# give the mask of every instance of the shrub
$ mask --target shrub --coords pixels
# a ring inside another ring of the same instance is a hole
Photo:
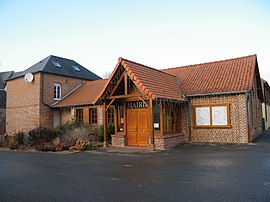
[[[70,134],[75,128],[79,128],[83,126],[84,126],[84,124],[80,122],[76,121],[67,121],[67,122],[59,124],[54,130],[60,137]]]
[[[113,123],[108,123],[107,128],[107,139],[108,143],[111,143],[111,134],[112,136],[115,132],[115,128]],[[97,133],[99,138],[99,141],[102,142],[104,141],[104,125],[102,124],[99,129]]]
[[[52,146],[51,150],[54,151],[59,151],[63,150],[63,144],[61,142],[60,138],[59,137],[55,138],[52,142]]]
[[[17,136],[15,135],[12,135],[8,136],[8,147],[12,150],[16,149],[17,147],[18,149],[18,143]]]
[[[30,131],[29,130],[29,135],[31,138],[37,150],[46,151],[48,150],[48,143],[50,142],[57,137],[57,133],[52,130],[52,129],[41,127],[34,129]]]
[[[20,131],[14,135],[17,136],[17,140],[19,145],[23,145],[24,144],[24,140],[25,134],[24,132],[20,132]]]
[[[80,128],[76,128],[68,135],[64,136],[64,145],[65,147],[69,147],[71,149],[79,150],[83,150],[87,149],[88,145],[90,144],[91,140],[90,140],[92,132],[92,128],[89,126],[81,126]]]

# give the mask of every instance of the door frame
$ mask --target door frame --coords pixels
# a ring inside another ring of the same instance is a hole
[[[127,133],[126,131],[127,137],[127,142],[128,146],[134,146],[143,147],[147,147],[149,143],[148,144],[149,134],[149,109],[147,108],[138,108],[134,109],[127,109],[127,122],[126,120],[127,128]],[[147,121],[146,125],[147,127],[146,131],[145,138],[147,138],[147,141],[142,142],[140,138],[140,134],[139,132],[140,128],[139,127],[139,113],[140,111],[144,111],[145,112],[147,116],[146,121]],[[129,139],[129,137],[130,133],[134,133],[134,129],[134,128],[130,130],[133,130],[129,132],[129,129],[130,123],[128,123],[129,116],[130,115],[128,114],[132,112],[136,113],[135,114],[136,126],[136,139],[135,144],[131,142],[130,144]]]

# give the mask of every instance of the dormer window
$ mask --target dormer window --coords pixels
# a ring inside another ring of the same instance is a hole
[[[60,69],[61,65],[56,61],[51,61],[55,67],[59,67]]]
[[[54,100],[61,100],[61,85],[59,84],[54,84]]]
[[[74,65],[72,66],[74,70],[80,72],[80,70],[78,66]]]

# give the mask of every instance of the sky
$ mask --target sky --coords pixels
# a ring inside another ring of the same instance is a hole
[[[261,77],[270,82],[270,0],[228,0],[224,1],[206,0],[95,0],[0,0],[0,71],[22,71],[50,55],[54,55],[74,60],[98,75],[102,77],[107,73],[113,71],[119,57],[121,57],[159,69],[189,65],[257,54],[258,61]]]

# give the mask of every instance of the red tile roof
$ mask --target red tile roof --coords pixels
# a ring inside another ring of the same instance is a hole
[[[240,91],[251,90],[252,88],[253,79],[255,75],[255,67],[257,63],[256,55],[252,55],[243,57],[213,62],[179,67],[167,69],[162,71],[174,75],[179,76],[180,80],[180,89],[184,95],[188,95],[207,94],[212,93],[233,92]]]
[[[122,66],[127,74],[134,82],[139,89],[150,98],[154,99],[159,98],[182,100],[185,100],[183,95],[197,95],[206,94],[225,93],[246,91],[252,89],[255,75],[259,78],[259,74],[256,55],[249,56],[213,62],[167,69],[161,71],[144,65],[121,58],[118,59],[118,62],[114,70],[109,79],[105,80],[87,81],[67,97],[55,105],[57,107],[95,104],[103,95],[110,84],[110,82],[118,68]],[[261,88],[259,84],[258,88],[258,92],[261,96]]]
[[[115,69],[111,75],[110,80],[113,76],[119,66],[122,65],[125,70],[127,74],[133,81],[140,90],[150,98],[154,99],[159,98],[173,99],[180,100],[184,100],[184,98],[181,94],[179,89],[178,78],[175,76],[144,65],[124,59],[120,57],[117,64]],[[104,93],[107,87],[107,86],[102,90],[100,97]]]
[[[108,80],[106,79],[104,80],[98,80],[90,81],[86,81],[80,86],[76,89],[70,94],[66,97],[61,100],[61,101],[54,105],[54,107],[65,107],[83,105],[89,105],[94,104],[95,99],[96,100],[99,93],[102,89]]]

